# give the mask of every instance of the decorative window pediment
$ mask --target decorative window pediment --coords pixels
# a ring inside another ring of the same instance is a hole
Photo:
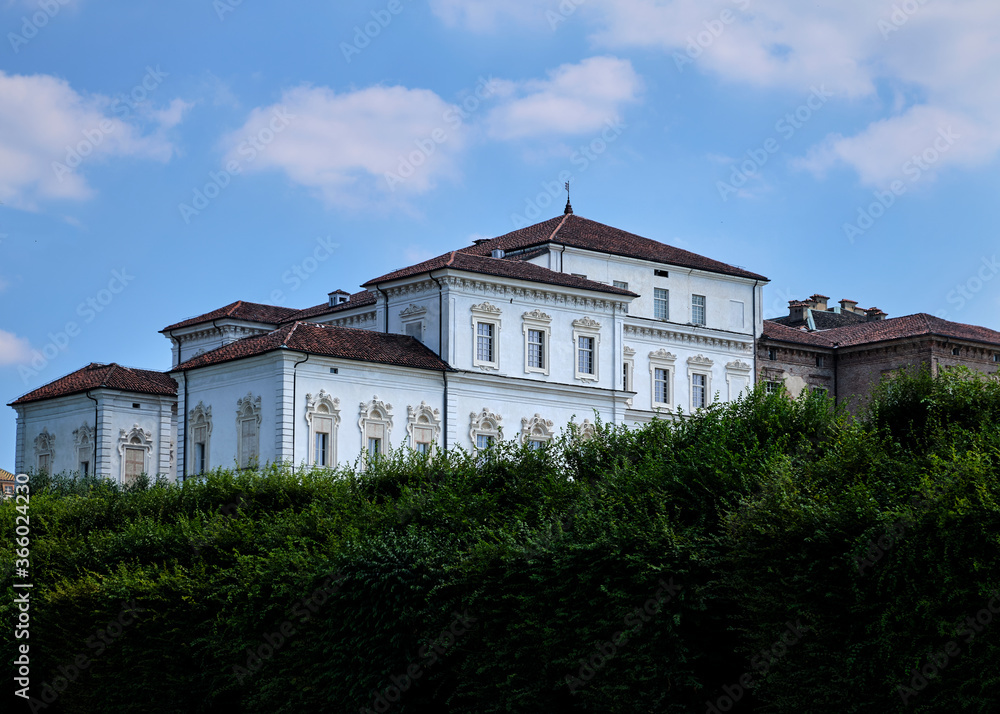
[[[402,310],[399,314],[402,319],[417,317],[425,315],[428,309],[424,306],[417,305],[411,303],[406,309]]]
[[[536,413],[532,418],[522,418],[521,423],[521,439],[522,443],[534,442],[539,443],[544,443],[552,440],[554,422],[543,418],[540,414]]]
[[[484,302],[472,306],[471,309],[474,315],[477,313],[489,316],[500,316],[502,312],[500,308],[488,302]]]
[[[34,445],[36,458],[36,467],[39,472],[43,472],[50,473],[52,469],[55,455],[55,435],[50,434],[45,427],[34,441]]]
[[[573,327],[582,330],[600,330],[601,324],[588,316],[585,316],[572,322]]]
[[[687,361],[689,368],[696,369],[711,369],[714,363],[711,359],[705,357],[699,354],[700,355],[689,357]]]
[[[522,318],[527,322],[532,322],[545,324],[549,324],[552,320],[551,316],[538,309],[537,309],[523,313]]]
[[[438,440],[441,428],[440,410],[429,406],[423,400],[420,405],[416,407],[408,404],[407,411],[407,424],[406,428],[410,443],[410,447],[423,453],[431,453]]]
[[[477,451],[483,449],[485,445],[491,444],[502,439],[502,416],[491,412],[485,407],[478,413],[474,412],[470,413],[470,440]]]

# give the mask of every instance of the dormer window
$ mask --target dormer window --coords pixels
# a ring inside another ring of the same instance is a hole
[[[348,302],[351,295],[345,291],[339,289],[328,294],[328,304],[332,307]]]

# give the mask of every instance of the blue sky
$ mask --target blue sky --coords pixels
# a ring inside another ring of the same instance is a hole
[[[1000,8],[995,0],[822,2],[787,0],[387,0],[345,3],[303,1],[275,6],[238,1],[0,0],[0,394],[4,402],[93,361],[167,370],[171,353],[161,327],[239,299],[304,308],[379,274],[562,212],[562,180],[570,179],[577,214],[768,275],[767,317],[815,292],[879,307],[893,316],[924,312],[1000,330],[997,248],[1000,127]],[[14,466],[14,411],[5,407],[0,418],[0,468]]]

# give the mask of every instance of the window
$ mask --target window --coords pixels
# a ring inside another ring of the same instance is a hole
[[[627,361],[623,363],[623,391],[632,391],[631,386],[631,370],[632,366],[631,363]]]
[[[768,349],[768,359],[772,361],[773,361],[777,359],[777,351],[775,348],[772,348]]]
[[[660,288],[654,288],[654,319],[669,320],[669,290]]]
[[[85,423],[78,429],[74,431],[75,442],[77,453],[78,470],[81,475],[85,476],[89,476],[91,472],[91,464],[94,457],[94,446],[95,442],[93,429]]]
[[[55,436],[48,433],[47,428],[45,428],[34,441],[37,469],[39,472],[50,473],[53,466],[55,449],[54,446]]]
[[[306,394],[306,419],[309,426],[309,445],[308,463],[321,467],[333,467],[337,465],[336,451],[337,435],[340,422],[340,399],[333,397],[322,388],[317,395]]]
[[[207,454],[204,442],[195,442],[195,458],[194,462],[195,470],[200,474],[204,473],[207,469]]]
[[[416,321],[414,322],[409,322],[404,325],[404,333],[409,336],[421,341],[423,338],[423,321]]]
[[[189,421],[191,425],[192,440],[194,452],[194,460],[193,465],[196,473],[205,473],[209,468],[209,458],[210,450],[209,443],[212,424],[211,419],[211,407],[205,407],[202,401],[189,414]]]
[[[578,364],[577,371],[582,374],[592,375],[595,374],[595,338],[588,336],[578,336]]]
[[[474,342],[473,353],[473,366],[488,369],[499,369],[499,339],[501,310],[487,302],[471,307]]]
[[[816,366],[819,367],[825,367],[825,356],[821,354],[817,354],[815,358]]]
[[[707,379],[705,374],[692,374],[692,409],[704,408],[706,405],[706,399]]]
[[[470,440],[478,452],[487,449],[502,438],[502,417],[498,414],[489,412],[485,407],[478,413],[470,413]]]
[[[706,298],[702,295],[692,295],[692,308],[691,321],[693,324],[702,326],[706,325]]]
[[[361,431],[363,448],[369,457],[383,456],[389,453],[389,437],[392,427],[392,406],[381,401],[376,394],[371,401],[360,405],[360,415],[359,424]]]
[[[43,453],[38,455],[38,471],[41,473],[49,473],[51,466],[51,455],[47,453]]]
[[[545,364],[545,334],[542,330],[528,329],[528,366],[532,368],[543,369]]]
[[[90,460],[80,461],[79,471],[82,476],[89,476],[90,472]]]
[[[146,472],[145,463],[145,449],[141,448],[141,443],[138,437],[133,437],[130,443],[136,446],[126,446],[124,450],[125,459],[124,484],[131,483],[135,481],[140,475]]]
[[[666,278],[669,277],[669,272],[665,270],[654,270],[654,276],[658,277],[662,277]]]
[[[781,392],[782,388],[782,381],[766,381],[766,394],[776,394]]]
[[[542,448],[546,443],[552,439],[554,432],[554,422],[543,418],[540,414],[536,413],[530,418],[522,418],[521,441],[527,445],[533,450]]]
[[[598,354],[601,324],[586,316],[573,322],[573,342],[575,353],[575,379],[594,381],[599,380],[599,365]]]
[[[126,485],[133,482],[141,475],[150,471],[148,467],[152,454],[152,433],[143,429],[136,423],[127,433],[125,429],[120,430],[118,450],[121,458],[121,484]]]
[[[551,316],[537,309],[530,312],[525,312],[522,316],[525,341],[525,372],[549,374],[549,366],[548,347],[550,340],[550,334]]]
[[[1000,353],[995,353],[992,358],[994,363],[995,362],[1000,363]]]
[[[529,448],[532,450],[539,450],[543,449],[545,445],[545,441],[535,440],[530,440],[528,443]]]
[[[489,323],[477,323],[477,360],[483,362],[494,362],[494,325]]]
[[[654,368],[653,373],[653,400],[654,404],[669,405],[670,401],[669,395],[670,375],[669,370],[661,368]]]
[[[952,355],[955,356],[960,356],[961,352],[961,348],[956,346],[952,348]]]
[[[259,429],[261,421],[261,396],[254,397],[249,391],[246,396],[237,401],[237,463],[239,468],[250,468],[256,466],[259,458]]]
[[[613,286],[620,289],[628,290],[628,282],[613,280]]]
[[[440,410],[431,408],[426,402],[422,402],[418,407],[408,406],[407,429],[410,439],[410,447],[422,454],[430,454],[437,440],[440,430]]]

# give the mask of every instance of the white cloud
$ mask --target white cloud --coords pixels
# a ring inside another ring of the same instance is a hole
[[[430,0],[431,10],[449,27],[459,27],[478,32],[494,31],[502,19],[512,20],[522,24],[536,24],[541,28],[549,29],[550,26],[545,16],[546,11],[555,9],[558,3],[551,0]]]
[[[607,121],[619,116],[625,104],[636,101],[642,84],[629,61],[611,57],[591,57],[577,64],[565,64],[550,73],[546,80],[532,80],[513,85],[506,100],[490,112],[488,123],[490,136],[500,139],[515,139],[547,135],[577,135],[601,129]]]
[[[852,167],[864,183],[877,184],[896,177],[906,160],[932,143],[937,131],[950,125],[964,137],[936,162],[931,174],[948,165],[964,166],[992,159],[1000,148],[1000,48],[1000,5],[993,0],[916,1],[904,3],[802,2],[798,0],[589,0],[583,8],[599,26],[592,39],[611,48],[658,48],[669,54],[671,69],[708,72],[729,81],[762,87],[807,91],[811,85],[824,85],[843,99],[863,98],[882,102],[877,91],[887,89],[883,117],[851,137],[831,136],[799,163],[819,173],[838,164]]]
[[[303,86],[286,91],[277,104],[253,109],[243,127],[223,138],[228,160],[238,161],[249,171],[279,169],[294,182],[314,190],[329,204],[359,206],[391,196],[393,188],[402,195],[424,192],[434,187],[439,179],[457,175],[456,158],[466,145],[468,130],[455,112],[455,107],[430,90],[380,86],[339,94],[328,88]],[[268,136],[267,129],[276,113],[289,115],[288,124],[257,152],[247,143],[252,137]],[[403,180],[391,186],[385,175],[391,172]],[[408,164],[412,172],[400,166]]]
[[[27,364],[31,360],[33,352],[29,342],[26,338],[19,337],[12,333],[0,329],[0,366],[18,364]]]
[[[81,95],[63,80],[47,75],[9,75],[0,70],[0,201],[15,207],[34,209],[38,201],[46,199],[87,199],[93,192],[82,174],[91,162],[119,157],[143,158],[167,161],[173,153],[173,145],[159,132],[145,136],[135,126],[112,115],[113,100],[100,95]],[[161,119],[179,120],[184,110],[174,102]],[[87,155],[75,161],[72,157],[74,151]]]

